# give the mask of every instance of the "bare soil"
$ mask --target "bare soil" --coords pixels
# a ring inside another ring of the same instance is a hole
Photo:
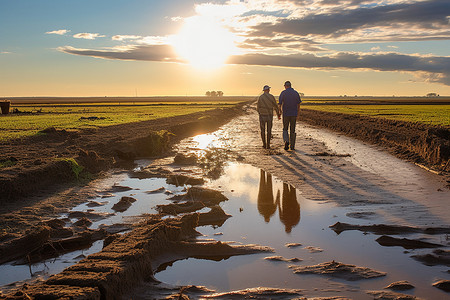
[[[51,219],[79,202],[88,200],[91,195],[89,189],[79,189],[80,180],[74,176],[73,166],[55,158],[73,158],[94,176],[99,176],[115,167],[132,166],[134,158],[171,154],[171,146],[184,137],[212,131],[243,112],[256,114],[252,111],[239,106],[232,109],[225,109],[159,120],[114,126],[91,131],[69,132],[50,129],[45,136],[14,141],[0,145],[3,157],[14,157],[18,164],[0,170],[0,189],[3,193],[0,197],[0,257],[16,258],[13,249],[24,247],[31,252],[41,252],[45,242],[55,236],[60,240],[69,243],[73,241],[87,243],[106,237],[104,250],[87,258],[44,283],[23,288],[21,298],[51,295],[51,297],[95,298],[126,294],[128,286],[136,285],[136,280],[152,277],[153,267],[168,259],[161,254],[171,252],[171,259],[191,256],[232,255],[263,251],[270,252],[267,248],[249,245],[239,248],[220,243],[196,244],[189,239],[195,236],[195,227],[201,224],[213,224],[218,221],[223,222],[228,216],[216,206],[218,202],[227,200],[214,192],[199,188],[193,188],[186,193],[186,197],[172,200],[184,201],[185,207],[170,205],[160,208],[163,213],[172,214],[174,209],[189,211],[198,203],[186,200],[193,197],[201,199],[205,196],[217,200],[207,204],[212,211],[203,214],[193,213],[183,220],[179,219],[163,220],[157,215],[122,237],[104,229],[90,231],[85,227],[91,219],[103,216],[79,215],[80,229],[66,228]],[[322,113],[304,110],[302,114],[304,121],[345,132],[371,142],[380,144],[402,157],[438,168],[443,175],[448,174],[449,140],[448,129],[374,119],[367,120],[363,117],[349,117],[345,115]],[[326,183],[333,188],[334,199],[341,205],[359,202],[357,197],[349,197],[348,185],[329,170],[334,168],[349,169],[338,157],[328,157],[321,147],[317,152],[309,149],[300,159],[295,152],[283,154],[281,141],[277,136],[271,150],[263,150],[259,145],[256,117],[234,125],[245,131],[251,123],[253,129],[242,135],[245,140],[236,149],[249,163],[262,167],[298,187],[304,186],[304,194],[325,201],[327,191],[319,198],[317,188]],[[287,292],[301,296],[301,291],[267,291],[263,287],[255,290],[237,291],[242,294],[258,295],[266,293],[284,298]],[[156,151],[154,146],[162,140],[155,140],[155,131],[167,130],[176,135],[164,135],[163,146]],[[326,264],[350,273],[359,267],[331,262]],[[399,227],[391,226],[388,230],[426,230],[422,227]],[[368,202],[375,204],[388,203],[393,200],[370,198]],[[341,230],[369,230],[349,225]],[[233,294],[215,294],[216,298],[228,299]],[[172,177],[168,179],[176,181],[192,180],[192,178]],[[347,191],[339,196],[341,183]],[[307,171],[298,172],[301,166],[308,166]],[[160,175],[151,173],[136,176],[151,176]],[[74,240],[64,240],[64,233]],[[362,185],[367,189],[367,183],[360,179]],[[379,230],[378,226],[372,226],[371,230]],[[130,229],[125,226],[117,231]],[[362,173],[353,175],[359,178]],[[117,189],[126,187],[112,186]],[[309,146],[306,139],[303,144]],[[147,286],[147,291],[154,292]]]
[[[24,197],[47,194],[55,189],[58,185],[76,181],[78,174],[74,174],[73,166],[64,159],[74,158],[85,170],[94,175],[138,158],[167,154],[172,144],[185,137],[212,131],[242,112],[242,103],[232,108],[226,108],[173,117],[92,129],[75,131],[57,130],[53,128],[49,128],[43,131],[43,135],[4,142],[0,144],[0,160],[11,160],[17,162],[12,166],[0,169],[0,203],[5,204]],[[155,133],[164,130],[172,134],[164,134],[161,136]]]

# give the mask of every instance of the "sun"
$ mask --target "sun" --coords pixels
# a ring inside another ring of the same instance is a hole
[[[235,49],[235,38],[233,34],[213,19],[202,16],[196,16],[187,19],[178,34],[173,37],[173,45],[178,54],[193,66],[200,69],[213,69],[224,65],[227,58],[232,54]]]

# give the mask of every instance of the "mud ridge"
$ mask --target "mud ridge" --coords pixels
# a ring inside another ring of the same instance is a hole
[[[446,172],[450,171],[450,167],[448,163],[450,156],[450,128],[446,127],[429,125],[364,116],[311,110],[306,108],[301,110],[301,120],[307,123],[327,128],[344,133],[371,143],[380,145],[387,148],[397,156],[403,159],[413,160],[412,161],[430,166],[439,171]]]
[[[63,188],[67,185],[72,186],[99,174],[114,167],[131,166],[134,159],[141,157],[151,157],[169,154],[172,146],[182,138],[215,130],[236,116],[243,113],[242,107],[247,103],[241,103],[231,107],[223,108],[181,116],[131,123],[72,132],[50,128],[42,132],[42,135],[0,143],[2,151],[0,159],[4,157],[13,158],[15,162],[12,166],[0,169],[0,203],[12,202],[40,192],[51,193]]]
[[[395,225],[378,224],[370,225],[357,225],[339,222],[337,222],[333,225],[329,226],[332,230],[339,234],[344,231],[351,230],[358,230],[364,232],[371,232],[379,235],[390,234],[405,234],[420,233],[433,235],[434,234],[450,234],[450,228],[442,227],[433,227],[423,228],[407,226]]]

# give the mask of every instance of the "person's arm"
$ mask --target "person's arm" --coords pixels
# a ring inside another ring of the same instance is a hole
[[[274,96],[272,95],[271,94],[272,105],[275,109],[278,119],[281,119],[279,107]]]
[[[279,98],[278,104],[280,115],[283,113],[282,107],[283,99],[283,92],[281,92]]]
[[[300,120],[300,104],[302,101],[300,96],[298,92],[297,93],[298,97],[297,112],[297,120]]]

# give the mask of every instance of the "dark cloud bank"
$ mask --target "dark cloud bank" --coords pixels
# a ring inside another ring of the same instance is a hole
[[[364,54],[345,52],[341,52],[336,54],[327,56],[318,56],[311,54],[274,55],[258,54],[249,54],[230,57],[227,63],[232,64],[237,64],[312,69],[368,69],[382,71],[423,72],[422,76],[428,81],[433,82],[439,82],[450,86],[450,57],[422,56],[410,55],[394,53],[384,53]],[[72,54],[86,56],[108,59],[148,61],[171,62],[183,62],[181,59],[177,58],[171,46],[167,45],[142,45],[140,46],[135,46],[125,51],[114,50],[116,51],[79,49],[68,47],[60,48],[61,51]]]

